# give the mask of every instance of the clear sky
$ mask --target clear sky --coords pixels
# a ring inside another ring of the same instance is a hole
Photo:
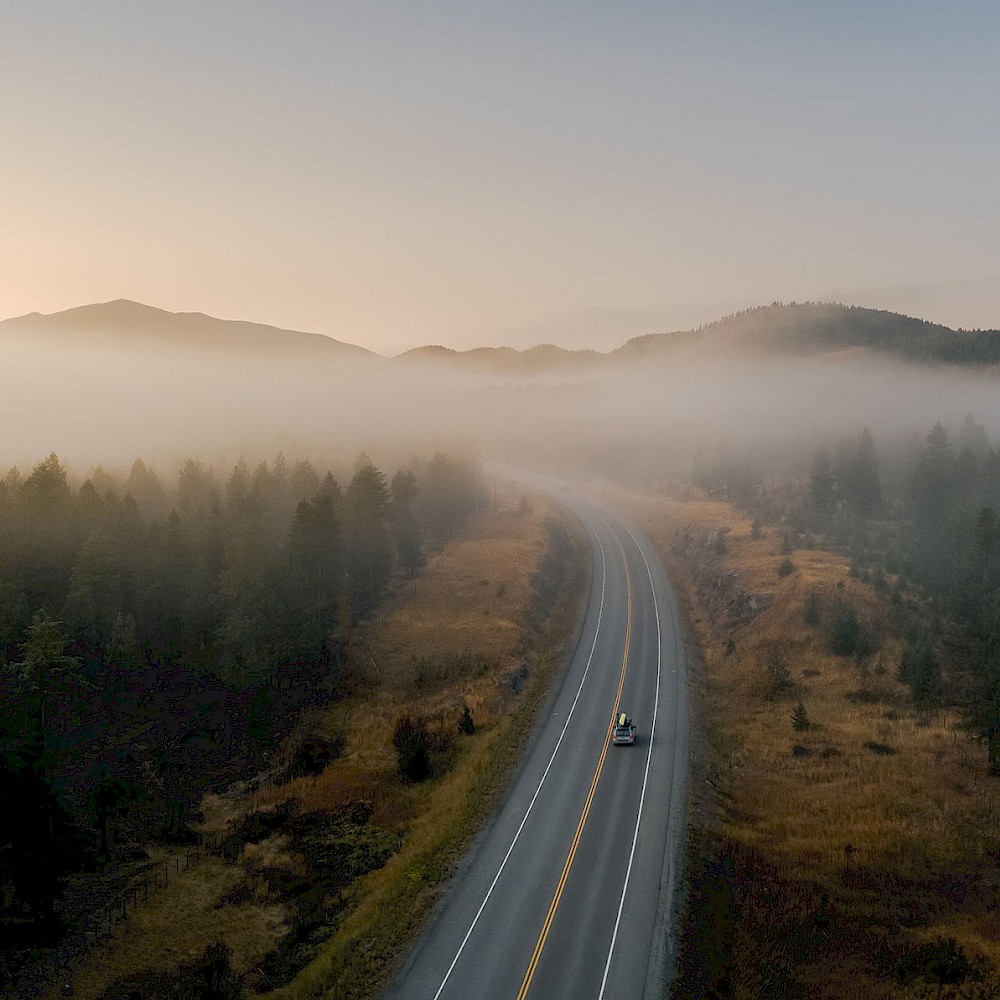
[[[497,2],[197,0],[2,0],[0,18],[0,318],[124,297],[174,311],[196,311],[324,333],[389,355],[425,342],[460,347],[548,342],[608,349],[637,334],[684,328],[771,300],[834,300],[900,311],[959,327],[1000,327],[1000,3],[933,0],[716,0]]]

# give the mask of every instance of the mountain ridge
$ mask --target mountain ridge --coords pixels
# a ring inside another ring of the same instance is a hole
[[[180,348],[227,350],[237,349],[251,353],[268,355],[284,353],[290,347],[306,355],[336,357],[357,360],[386,360],[373,351],[322,334],[286,329],[250,321],[221,319],[201,312],[172,312],[127,299],[117,299],[106,302],[89,304],[50,314],[34,312],[0,322],[0,336],[7,334],[45,338],[56,341],[89,336],[107,343],[130,337],[129,346],[136,346],[135,335],[140,333],[150,340]]]
[[[463,350],[437,345],[424,345],[387,358],[369,349],[324,335],[240,320],[226,320],[198,312],[171,312],[126,299],[80,306],[52,314],[31,313],[0,322],[0,334],[45,339],[56,344],[93,338],[104,343],[138,345],[137,334],[172,347],[277,356],[292,356],[389,363],[396,367],[417,368],[433,366],[505,376],[529,376],[558,370],[569,373],[679,361],[750,357],[817,356],[859,349],[919,362],[979,366],[1000,365],[1000,330],[959,330],[890,311],[831,303],[775,303],[743,310],[697,328],[638,336],[607,352],[542,344],[526,349],[490,345]]]

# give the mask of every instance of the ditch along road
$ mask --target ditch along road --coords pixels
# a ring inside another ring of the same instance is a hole
[[[521,482],[549,493],[578,517],[589,537],[592,565],[591,585],[578,642],[566,670],[540,716],[522,762],[498,812],[473,845],[387,995],[397,1000],[487,1000],[640,998],[661,1000],[673,975],[676,911],[680,886],[688,753],[688,734],[683,641],[674,593],[652,542],[613,513],[550,480],[519,475]],[[611,745],[611,721],[623,710],[638,724],[635,746]]]

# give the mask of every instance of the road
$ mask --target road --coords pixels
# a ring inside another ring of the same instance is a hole
[[[651,541],[614,514],[561,486],[535,480],[580,517],[589,537],[594,570],[587,607],[575,652],[533,735],[512,786],[494,818],[477,839],[387,996],[401,1000],[483,1000],[641,998],[661,1000],[672,971],[675,899],[679,885],[688,747],[683,644],[674,594]],[[626,709],[638,725],[635,747],[609,746],[611,719]]]

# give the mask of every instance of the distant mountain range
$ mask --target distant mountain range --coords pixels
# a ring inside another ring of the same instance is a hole
[[[364,363],[410,369],[430,367],[512,377],[532,377],[557,372],[592,376],[623,367],[644,367],[715,358],[818,356],[833,353],[869,351],[918,362],[986,366],[1000,365],[1000,330],[960,331],[891,312],[832,304],[774,304],[744,311],[695,330],[640,336],[607,353],[542,345],[524,351],[500,346],[458,351],[435,345],[410,350],[390,360],[363,348],[319,334],[288,330],[249,322],[222,320],[199,313],[171,313],[125,299],[44,315],[36,313],[0,322],[0,338],[27,338],[53,346],[73,344],[136,349],[154,345],[180,349],[273,358]]]
[[[174,313],[120,298],[110,302],[83,306],[52,314],[34,313],[0,322],[0,338],[11,336],[29,338],[55,346],[94,343],[103,347],[140,348],[147,346],[167,346],[180,349],[271,356],[296,355],[302,359],[323,358],[357,361],[383,361],[382,357],[362,347],[341,342],[321,334],[287,330],[267,325],[241,321],[223,320],[200,313]]]

